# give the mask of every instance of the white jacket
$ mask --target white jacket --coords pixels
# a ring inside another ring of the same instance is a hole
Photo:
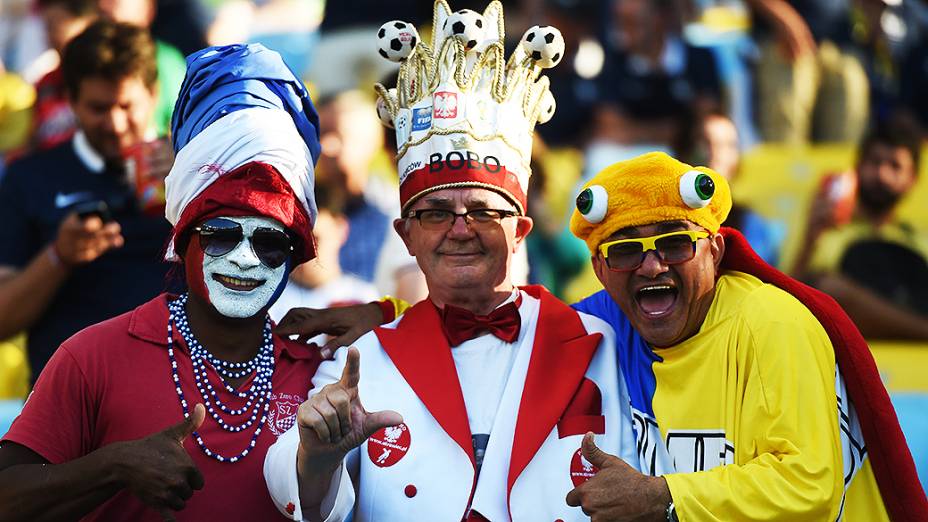
[[[598,447],[639,469],[627,390],[618,365],[612,329],[600,319],[576,312],[539,287],[525,287],[521,306],[522,328],[513,347],[517,352],[485,453],[478,483],[474,486],[475,468],[468,418],[450,349],[443,335],[435,307],[428,300],[417,305],[392,324],[363,336],[356,344],[361,354],[360,400],[367,411],[394,410],[403,416],[404,424],[378,432],[346,457],[341,473],[337,472],[323,510],[331,508],[328,520],[384,521],[408,520],[459,521],[467,516],[469,507],[491,521],[587,520],[580,509],[567,506],[565,495],[593,471],[578,453],[584,433],[594,431]],[[300,436],[295,425],[268,450],[264,474],[273,500],[284,514],[301,519],[295,461]],[[335,361],[323,362],[313,380],[314,391],[340,378],[348,350],[339,350]],[[358,479],[356,492],[346,470]]]

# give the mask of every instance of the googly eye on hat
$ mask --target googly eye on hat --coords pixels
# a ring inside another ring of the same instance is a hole
[[[593,185],[582,191],[576,198],[576,205],[577,209],[584,219],[590,223],[595,224],[602,222],[605,217],[608,210],[608,194],[605,188],[599,185]]]
[[[681,197],[686,205],[694,209],[704,208],[709,204],[715,191],[715,185],[712,179],[708,174],[695,170],[690,170],[683,174],[680,178],[679,188]]]

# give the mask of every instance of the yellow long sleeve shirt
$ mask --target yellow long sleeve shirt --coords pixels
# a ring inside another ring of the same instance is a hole
[[[889,520],[867,460],[846,466],[854,449],[849,427],[846,435],[839,420],[839,404],[834,353],[826,332],[810,311],[791,295],[744,273],[728,272],[719,278],[716,294],[705,321],[697,335],[673,347],[655,351],[664,360],[653,363],[656,385],[653,403],[656,420],[677,472],[665,475],[680,520],[849,520]],[[845,478],[850,482],[845,496]]]

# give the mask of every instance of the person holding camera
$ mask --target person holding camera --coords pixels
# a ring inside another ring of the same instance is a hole
[[[13,162],[0,184],[0,339],[26,329],[33,383],[56,348],[67,338],[87,326],[132,309],[163,289],[168,266],[160,256],[171,229],[162,216],[145,212],[125,166],[124,154],[147,140],[158,90],[154,46],[147,30],[108,21],[97,21],[64,48],[62,68],[71,105],[77,119],[78,130],[71,140]],[[170,153],[147,165],[152,176],[170,169]]]

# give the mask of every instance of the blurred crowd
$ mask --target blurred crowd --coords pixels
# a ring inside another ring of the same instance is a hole
[[[736,204],[725,225],[740,229],[763,260],[835,296],[868,338],[928,340],[928,212],[911,197],[923,194],[919,162],[928,132],[928,1],[914,0],[504,0],[510,48],[534,24],[559,27],[568,48],[560,65],[548,71],[558,108],[552,120],[536,132],[529,211],[536,225],[516,268],[522,282],[542,283],[562,298],[574,299],[597,287],[585,245],[571,236],[566,227],[576,189],[605,166],[650,150],[664,150],[690,164],[710,166],[733,182]],[[387,293],[414,303],[425,296],[424,278],[391,226],[399,210],[393,130],[384,128],[377,117],[372,84],[396,74],[397,65],[377,56],[377,28],[387,20],[430,21],[431,1],[221,0],[0,0],[0,340],[0,397],[22,397],[57,345],[81,328],[133,308],[173,284],[164,258],[169,229],[158,208],[158,183],[171,167],[171,116],[185,69],[184,56],[205,46],[249,41],[277,50],[308,85],[319,110],[323,154],[317,166],[317,259],[298,268],[271,313],[276,320],[295,306],[320,308],[374,300]],[[485,0],[456,0],[451,8],[483,10]]]

